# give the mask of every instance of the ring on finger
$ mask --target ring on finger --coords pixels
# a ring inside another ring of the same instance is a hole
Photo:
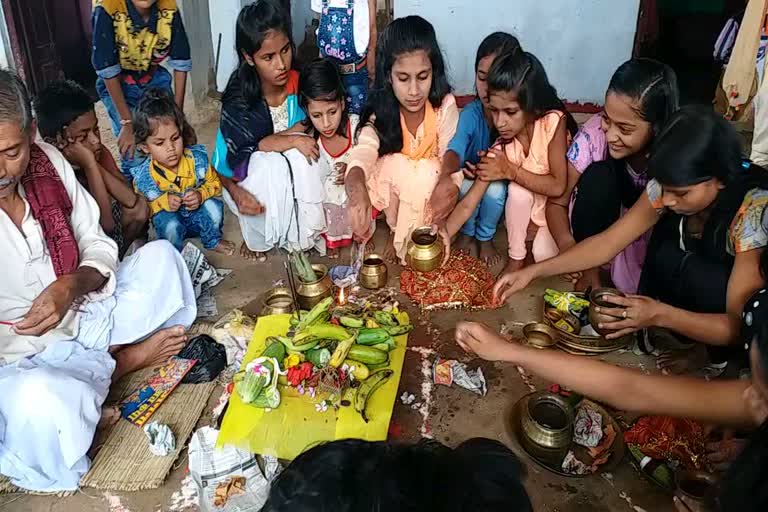
[[[627,310],[624,310],[622,313],[622,317],[623,319],[627,319],[628,318],[628,314]]]

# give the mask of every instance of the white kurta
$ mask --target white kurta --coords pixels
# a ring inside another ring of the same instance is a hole
[[[0,473],[9,477],[15,485],[29,490],[46,492],[75,490],[90,464],[87,456],[108,390],[115,364],[108,351],[110,346],[141,341],[158,329],[175,325],[190,326],[196,315],[194,292],[187,268],[178,252],[166,240],[149,243],[118,266],[116,245],[100,230],[98,206],[77,181],[70,166],[54,147],[40,144],[59,172],[73,205],[72,224],[80,251],[81,265],[97,269],[109,279],[103,288],[87,296],[76,312],[70,312],[56,329],[39,338],[18,336],[5,326],[0,334],[0,353],[6,361],[0,367]],[[32,218],[28,204],[20,231],[5,213],[0,210],[0,264],[3,269],[3,285],[0,289],[0,320],[18,321],[27,311],[37,295],[56,279],[40,225]]]

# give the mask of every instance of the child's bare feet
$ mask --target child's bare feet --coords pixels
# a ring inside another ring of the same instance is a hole
[[[477,241],[472,237],[462,233],[460,233],[457,238],[455,244],[454,242],[453,247],[455,247],[455,251],[468,254],[475,256],[477,255]]]
[[[394,233],[390,233],[388,238],[387,243],[383,252],[383,256],[385,260],[390,263],[399,263],[398,259],[394,245]]]
[[[493,244],[493,240],[487,241],[479,241],[479,259],[484,262],[490,267],[491,267],[497,264],[501,261],[501,256]]]
[[[503,270],[500,275],[510,272],[515,272],[521,270],[525,264],[525,260],[517,260],[509,258],[508,262]]]
[[[372,238],[366,244],[365,248],[365,252],[366,254],[371,253],[375,251],[376,245]]]
[[[112,378],[114,382],[128,373],[144,368],[157,366],[166,363],[170,357],[178,354],[186,344],[187,339],[184,326],[177,326],[159,330],[144,341],[133,345],[126,346],[113,354],[117,364]]]
[[[267,259],[266,254],[250,250],[247,246],[245,242],[243,242],[240,248],[240,256],[248,261],[259,262],[265,262]]]
[[[338,248],[329,248],[326,255],[328,258],[334,260],[339,258],[340,252]]]
[[[234,255],[236,249],[236,245],[232,242],[227,240],[221,240],[217,246],[212,249],[212,251],[218,253],[230,256]]]

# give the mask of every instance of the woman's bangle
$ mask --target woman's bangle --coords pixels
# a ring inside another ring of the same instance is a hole
[[[132,124],[132,120],[130,119],[121,119],[120,122],[121,126],[131,125]]]

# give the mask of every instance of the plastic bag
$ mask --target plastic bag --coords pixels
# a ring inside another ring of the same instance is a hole
[[[197,363],[181,382],[188,384],[195,384],[209,382],[217,378],[220,373],[227,365],[227,356],[225,347],[210,336],[206,335],[199,335],[191,340],[183,350],[179,353],[178,357],[186,359],[194,359],[198,361]]]

